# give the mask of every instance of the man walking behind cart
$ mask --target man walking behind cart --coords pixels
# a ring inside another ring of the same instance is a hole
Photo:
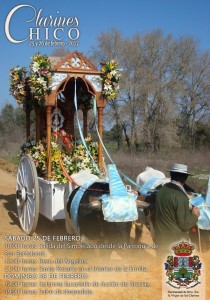
[[[159,250],[169,250],[171,245],[172,244],[178,241],[189,241],[189,230],[197,223],[200,212],[198,207],[189,208],[189,199],[185,190],[184,185],[189,175],[193,175],[188,172],[188,166],[181,164],[175,164],[170,171],[171,181],[163,186],[159,191],[157,196],[156,207],[156,222],[155,226],[156,236],[156,242],[159,246]]]

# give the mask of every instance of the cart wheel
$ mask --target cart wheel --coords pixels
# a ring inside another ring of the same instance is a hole
[[[39,214],[39,187],[37,173],[35,165],[30,155],[23,155],[20,160],[18,168],[17,176],[16,191],[16,198],[18,215],[21,227],[25,233],[29,235],[33,234],[36,228],[38,220]]]

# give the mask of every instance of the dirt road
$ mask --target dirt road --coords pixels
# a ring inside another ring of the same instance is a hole
[[[8,252],[12,252],[11,256],[17,258],[16,249],[7,249],[5,245],[8,243],[4,238],[16,236],[21,237],[27,237],[20,228],[16,208],[15,190],[16,180],[15,173],[9,173],[0,169],[0,216],[1,266],[0,299],[31,299],[35,300],[50,299],[63,299],[65,298],[72,299],[76,297],[69,294],[64,294],[64,286],[76,281],[65,278],[61,279],[52,274],[60,274],[60,270],[56,272],[58,265],[62,267],[66,267],[65,259],[81,259],[86,261],[85,265],[88,276],[88,280],[78,280],[81,282],[92,285],[88,288],[93,293],[89,295],[76,295],[77,299],[108,299],[152,299],[161,299],[162,292],[161,273],[163,269],[163,262],[157,257],[154,249],[126,249],[121,250],[101,249],[71,249],[51,248],[46,244],[50,245],[42,238],[45,236],[52,240],[52,236],[68,236],[66,232],[64,220],[61,220],[52,222],[40,215],[37,228],[33,236],[38,238],[36,242],[31,239],[30,244],[39,250],[43,247],[42,251],[46,260],[46,279],[40,279],[40,274],[45,272],[41,269],[43,266],[39,257],[30,267],[35,269],[39,277],[34,280],[35,288],[29,286],[19,288],[23,294],[11,295],[6,295],[4,290],[8,290],[8,282],[21,282],[13,279],[9,280],[5,279],[5,271],[12,270],[17,264],[8,264]],[[151,244],[152,242],[149,232],[144,229],[141,243]],[[210,263],[209,259],[210,253],[206,253],[204,256],[206,267]],[[26,245],[28,243],[12,241],[10,244]],[[99,268],[104,267],[106,271],[95,271],[96,266]],[[43,286],[45,282],[49,285],[54,281],[54,287]],[[207,283],[206,287],[207,293],[210,295],[209,285]],[[58,287],[56,293],[56,286],[62,286],[59,295]],[[34,295],[26,294],[30,291],[34,292]],[[82,269],[79,269],[82,265],[78,265],[77,271]],[[67,292],[72,289],[68,288]],[[210,279],[208,275],[206,279]],[[19,262],[22,262],[19,257]]]

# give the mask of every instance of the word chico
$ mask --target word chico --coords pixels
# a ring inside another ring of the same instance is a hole
[[[79,21],[77,17],[66,17],[58,16],[54,17],[51,15],[43,16],[43,9],[36,10],[33,6],[26,4],[22,4],[14,7],[9,13],[5,21],[5,33],[8,40],[13,43],[20,43],[24,42],[28,40],[38,40],[42,39],[47,40],[54,38],[56,40],[63,40],[66,36],[70,40],[76,40],[80,37],[80,32],[78,28],[79,24]],[[11,26],[12,18],[14,18],[16,13],[20,13],[24,14],[24,9],[27,8],[31,10],[33,15],[31,19],[26,20],[26,23],[29,23],[28,34],[27,36],[19,40],[15,38],[12,34],[11,30]],[[56,13],[59,14],[59,12]]]

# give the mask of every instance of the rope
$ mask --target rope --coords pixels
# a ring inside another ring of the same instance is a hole
[[[101,173],[98,167],[88,148],[82,131],[78,115],[77,99],[76,90],[76,79],[77,79],[75,76],[75,86],[74,97],[74,101],[76,113],[77,122],[80,135],[82,142],[87,152],[93,163],[93,164],[101,178],[103,178],[106,182],[106,179]]]
[[[97,165],[88,148],[83,135],[79,119],[78,114],[77,100],[76,87],[76,80],[77,78],[75,76],[75,84],[74,97],[74,101],[76,113],[77,120],[78,126],[79,131],[82,142],[85,148],[93,163],[93,164],[97,171],[103,179],[107,182],[106,178],[102,175]],[[63,164],[60,152],[59,153],[59,162],[64,175],[68,180],[68,181],[82,189],[90,190],[95,191],[100,191],[106,192],[103,190],[85,188],[75,182],[73,178],[69,175]],[[101,138],[96,124],[96,131],[103,148],[111,162],[114,164],[114,163],[105,146]],[[131,183],[136,186],[139,187],[141,187],[123,173],[119,171],[119,173]],[[94,100],[93,111],[95,119],[97,119],[96,99],[96,97],[94,97]],[[56,140],[57,142],[58,133],[57,129],[56,132]],[[56,104],[57,106],[57,101]]]
[[[113,164],[115,164],[112,159],[102,140],[98,130],[97,123],[96,125],[97,116],[96,101],[96,97],[94,97],[94,101],[93,110],[95,121],[95,125],[97,133],[98,136],[103,148],[109,159],[112,163]],[[139,188],[142,186],[139,185],[131,179],[126,175],[120,171],[118,172],[127,180],[131,183]]]
[[[100,189],[96,189],[86,188],[82,186],[75,182],[73,178],[69,175],[63,164],[60,152],[59,153],[59,162],[64,175],[65,175],[65,176],[69,181],[70,182],[75,185],[79,187],[81,189],[89,191],[95,191],[100,192],[109,193],[109,191],[102,190]]]
[[[82,188],[82,186],[75,182],[73,178],[69,175],[65,167],[64,166],[61,156],[61,152],[59,151],[58,155],[59,163],[63,172],[64,176],[68,179],[68,181],[77,186],[80,188]],[[55,139],[57,144],[58,144],[58,134],[59,134],[57,126],[58,121],[57,123],[56,121],[56,130],[54,132]],[[56,103],[55,108],[57,108],[57,100]]]
[[[93,162],[93,163],[97,170],[100,175],[100,170],[99,170],[97,165],[90,152],[85,141],[81,128],[81,127],[78,116],[77,100],[76,91],[76,76],[75,78],[75,86],[74,97],[74,101],[76,112],[77,119],[80,135],[84,146],[88,154],[91,158]],[[109,191],[106,191],[98,189],[85,188],[77,183],[68,173],[64,165],[62,160],[60,151],[59,150],[58,156],[60,165],[64,175],[68,180],[68,181],[77,186],[81,189],[91,191],[96,191],[100,192],[109,193]],[[55,134],[56,138],[56,142],[58,142],[58,130],[56,130]],[[57,100],[56,102],[56,108],[57,106]]]

